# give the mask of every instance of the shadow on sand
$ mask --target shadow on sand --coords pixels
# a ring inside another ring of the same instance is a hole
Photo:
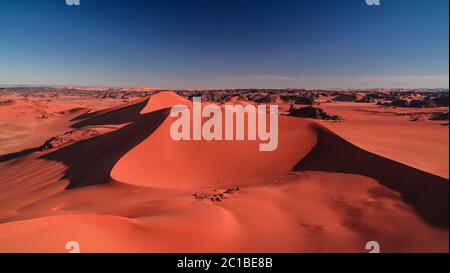
[[[332,172],[351,173],[370,177],[376,180],[381,184],[402,194],[403,200],[414,208],[421,216],[425,220],[436,227],[448,229],[449,225],[449,180],[408,166],[380,156],[371,153],[359,148],[320,125],[314,124],[315,129],[318,135],[318,142],[311,152],[294,167],[294,171],[319,171]]]

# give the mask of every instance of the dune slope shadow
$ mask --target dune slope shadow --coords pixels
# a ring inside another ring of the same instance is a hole
[[[5,162],[11,160],[29,155],[35,152],[39,151],[39,148],[29,148],[31,149],[26,149],[21,151],[3,155],[0,155],[0,163],[3,162]]]
[[[140,113],[145,107],[149,101],[149,97],[144,97],[126,104],[94,112],[88,112],[74,118],[70,121],[79,121],[70,127],[76,128],[80,128],[86,126],[93,125],[97,125],[114,124],[114,125],[127,123],[135,121],[140,118]]]
[[[110,180],[110,173],[115,163],[130,150],[148,137],[159,127],[169,114],[169,109],[164,109],[141,115],[137,114],[133,119],[123,117],[122,120],[135,121],[118,130],[73,144],[42,156],[40,158],[64,163],[67,167],[63,179],[69,179],[69,184],[66,189],[72,189],[84,186],[96,184],[105,183]],[[97,118],[93,116],[93,120],[86,120],[83,125],[113,124],[116,120],[115,117],[118,113],[113,113],[113,116],[107,115],[102,115]],[[128,109],[132,113],[136,114],[136,109]],[[127,109],[119,111],[123,114]]]
[[[357,147],[320,125],[314,124],[316,130],[318,135],[318,140],[317,144],[309,154],[294,166],[294,171],[325,171],[358,174],[373,178],[381,184],[401,193],[404,201],[414,207],[423,219],[436,227],[448,229],[449,225],[449,181],[443,178],[408,166],[369,152]]]
[[[118,106],[95,112],[86,112],[70,120],[73,121],[79,121],[70,126],[75,129],[79,129],[85,126],[96,125],[115,125],[133,122],[142,117],[140,113],[145,107],[149,101],[149,97],[145,97],[133,101],[127,104],[123,104]],[[32,154],[41,150],[42,146],[39,147],[31,148],[20,151],[2,155],[0,155],[0,162],[4,162],[26,156]],[[84,108],[74,108],[63,112],[72,114],[89,110]]]

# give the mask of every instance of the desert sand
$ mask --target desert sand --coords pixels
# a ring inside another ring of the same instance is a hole
[[[327,113],[342,116],[343,120],[320,120],[282,115],[279,119],[279,146],[275,152],[260,153],[256,141],[205,141],[175,142],[168,135],[173,119],[168,116],[171,106],[181,103],[189,105],[190,101],[174,92],[162,92],[135,99],[126,100],[70,99],[62,97],[51,99],[26,98],[12,94],[1,97],[0,116],[0,252],[65,252],[66,241],[78,241],[81,252],[367,252],[364,245],[369,241],[379,241],[382,252],[449,252],[449,178],[448,126],[428,120],[410,121],[410,112],[415,109],[382,108],[374,103],[334,102],[324,100],[320,105]],[[222,106],[227,103],[250,103],[234,97],[226,102],[217,102]]]

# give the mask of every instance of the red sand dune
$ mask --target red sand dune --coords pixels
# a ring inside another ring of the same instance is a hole
[[[382,252],[448,252],[448,199],[449,193],[448,180],[369,152],[355,146],[322,126],[307,120],[280,116],[279,127],[279,147],[274,153],[260,153],[257,141],[213,142],[202,141],[174,142],[168,134],[172,119],[168,117],[171,105],[188,102],[173,93],[165,92],[106,110],[66,116],[71,129],[117,125],[117,129],[55,150],[41,151],[34,149],[0,156],[0,252],[64,252],[65,242],[78,240],[82,252],[192,252],[205,251],[228,252],[364,252],[365,243],[374,240],[380,242]],[[239,187],[239,191],[221,202],[197,201],[193,193],[211,193],[231,187]]]

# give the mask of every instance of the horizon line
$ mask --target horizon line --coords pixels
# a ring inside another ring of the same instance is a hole
[[[236,87],[228,88],[224,87],[204,88],[178,88],[162,87],[140,86],[105,86],[99,85],[57,84],[28,84],[24,83],[16,84],[6,84],[0,83],[0,88],[31,88],[35,87],[46,88],[44,87],[53,88],[92,88],[115,89],[142,89],[165,90],[171,90],[175,91],[180,90],[204,91],[213,90],[243,90],[247,89],[266,90],[288,90],[292,89],[315,90],[324,90],[328,89],[335,90],[368,90],[385,89],[392,90],[396,89],[401,90],[407,90],[422,89],[433,90],[440,89],[449,90],[450,87],[329,87],[315,88],[293,87],[266,88],[262,87]]]

